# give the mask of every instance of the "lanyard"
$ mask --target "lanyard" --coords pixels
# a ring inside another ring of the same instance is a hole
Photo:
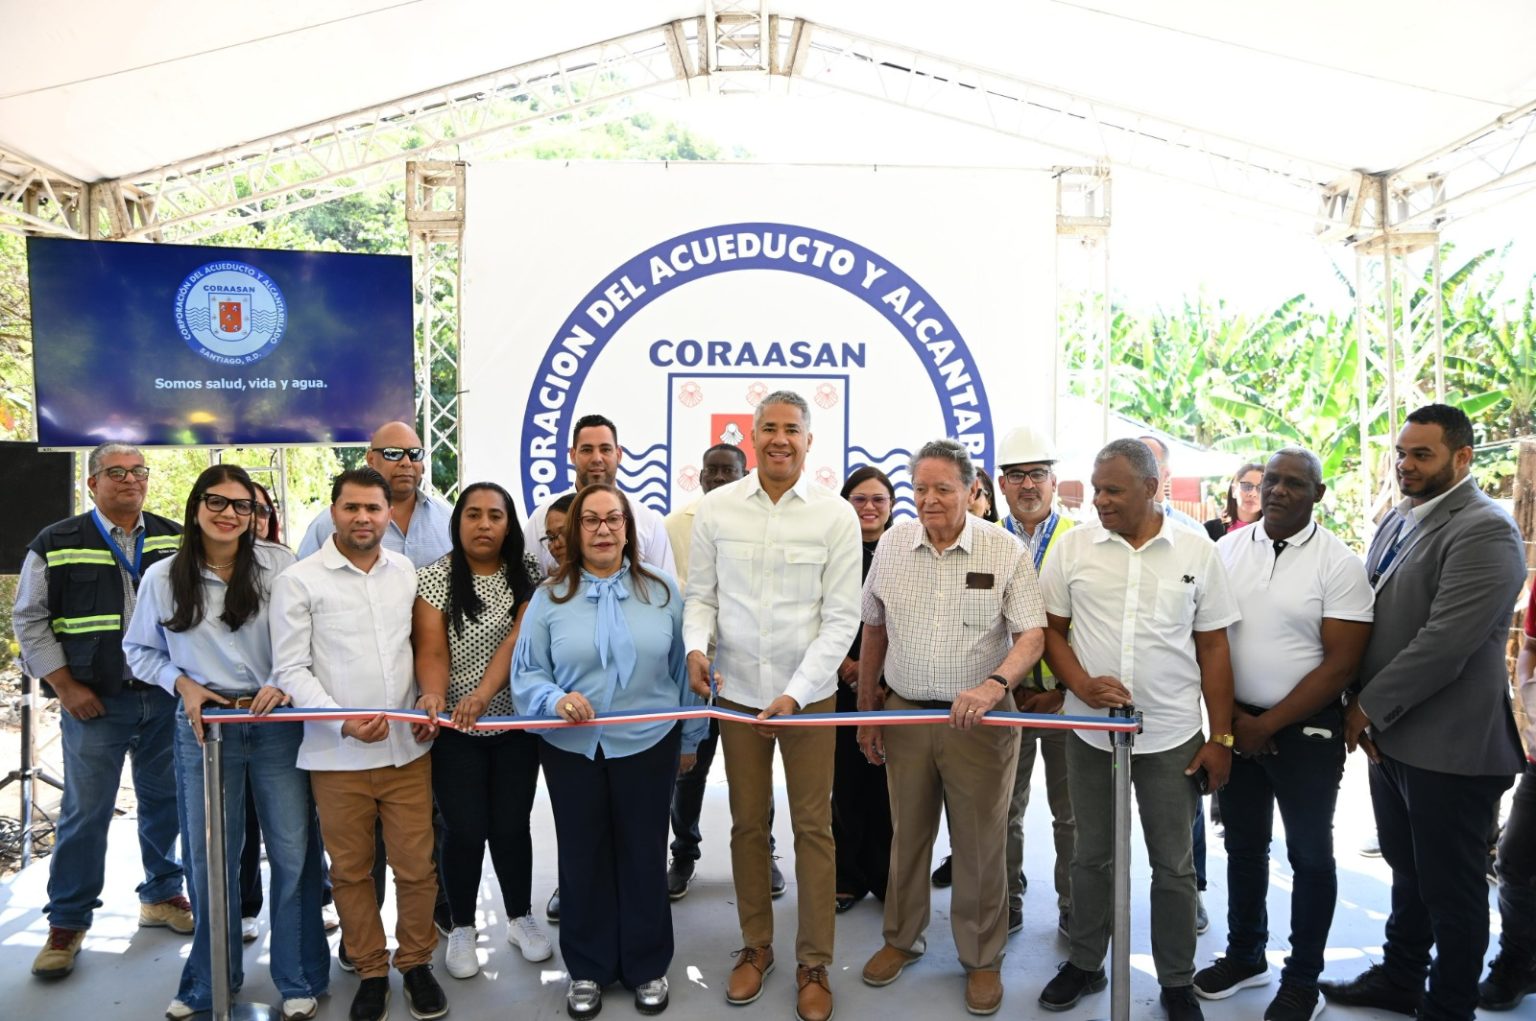
[[[120,546],[112,537],[108,528],[103,521],[98,510],[93,508],[91,513],[93,521],[119,566],[131,576],[136,586],[139,580],[146,534],[141,532],[136,541],[134,559],[131,565]]]
[[[1041,569],[1045,555],[1059,521],[1059,513],[1053,510],[1048,519],[1042,524],[1038,539],[1033,554],[1033,564],[1038,576]]]

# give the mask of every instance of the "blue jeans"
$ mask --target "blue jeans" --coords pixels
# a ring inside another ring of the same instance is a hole
[[[245,834],[245,801],[248,789],[255,801],[270,868],[270,966],[272,981],[284,999],[323,996],[329,985],[330,952],[321,920],[320,842],[307,773],[295,765],[304,727],[296,722],[222,725],[227,898],[232,990],[243,983],[239,870]],[[178,707],[176,733],[182,807],[188,829],[186,847],[195,904],[199,906],[190,954],[185,963],[176,998],[196,1010],[209,1010],[212,1005],[210,942],[212,935],[207,910],[209,877],[206,835],[203,753],[183,711]]]
[[[1278,753],[1254,757],[1234,756],[1229,782],[1219,793],[1228,862],[1228,956],[1246,964],[1262,964],[1269,936],[1266,898],[1270,887],[1270,855],[1274,810],[1277,804],[1284,826],[1287,856],[1292,872],[1290,953],[1282,970],[1282,982],[1306,990],[1314,990],[1324,965],[1323,955],[1334,912],[1338,889],[1332,835],[1335,807],[1346,756],[1341,714],[1336,710],[1280,730],[1273,739]],[[1331,730],[1329,738],[1305,736],[1302,728]]]
[[[152,904],[177,896],[183,892],[183,870],[175,852],[179,828],[173,732],[176,700],[160,689],[132,691],[100,698],[106,715],[82,722],[63,712],[61,716],[65,785],[49,872],[47,915],[51,926],[83,931],[91,927],[94,909],[100,907],[109,830],[126,756],[130,756],[133,782],[138,804],[138,833],[145,881],[136,888],[141,903]]]

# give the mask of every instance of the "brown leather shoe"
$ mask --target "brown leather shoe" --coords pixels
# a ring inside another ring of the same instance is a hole
[[[921,952],[914,952],[900,949],[890,944],[886,944],[867,961],[862,972],[863,981],[870,986],[881,987],[888,985],[895,981],[906,967],[917,960],[922,956]]]
[[[773,970],[774,958],[772,946],[752,947],[748,945],[734,954],[738,959],[728,978],[726,1000],[731,1005],[744,1005],[754,1002],[762,993],[764,979]]]
[[[965,1000],[967,1011],[974,1015],[990,1015],[996,1013],[1000,1007],[1003,996],[1003,988],[999,969],[979,969],[968,972]]]
[[[826,965],[810,967],[801,964],[797,969],[798,996],[796,1014],[798,1021],[830,1021],[833,1014],[833,1002]]]

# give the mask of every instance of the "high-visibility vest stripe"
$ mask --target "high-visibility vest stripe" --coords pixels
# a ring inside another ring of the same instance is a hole
[[[177,535],[146,537],[144,548],[145,552],[165,550],[176,550],[180,548],[181,542],[181,537]]]
[[[74,635],[97,632],[122,630],[122,617],[118,614],[69,618],[58,618],[51,622],[52,630],[57,634],[67,634]]]
[[[77,548],[49,550],[46,555],[46,561],[49,568],[73,564],[112,564],[114,559],[110,551],[103,549]]]

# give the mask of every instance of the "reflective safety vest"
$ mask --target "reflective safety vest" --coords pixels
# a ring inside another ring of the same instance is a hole
[[[122,649],[122,639],[125,629],[122,573],[109,540],[100,533],[90,511],[46,527],[28,547],[46,562],[48,583],[47,598],[52,630],[59,642],[72,676],[100,695],[118,694],[130,675]],[[181,544],[180,525],[166,518],[144,512],[145,537],[140,574],[152,564],[174,554]]]
[[[1032,691],[1046,691],[1053,690],[1059,686],[1054,676],[1042,658],[1024,679],[1023,686]],[[1057,525],[1048,542],[1040,561],[1042,575],[1045,562],[1049,557],[1052,549],[1059,539],[1078,523],[1057,508]],[[1010,515],[1006,521],[1014,521]]]

